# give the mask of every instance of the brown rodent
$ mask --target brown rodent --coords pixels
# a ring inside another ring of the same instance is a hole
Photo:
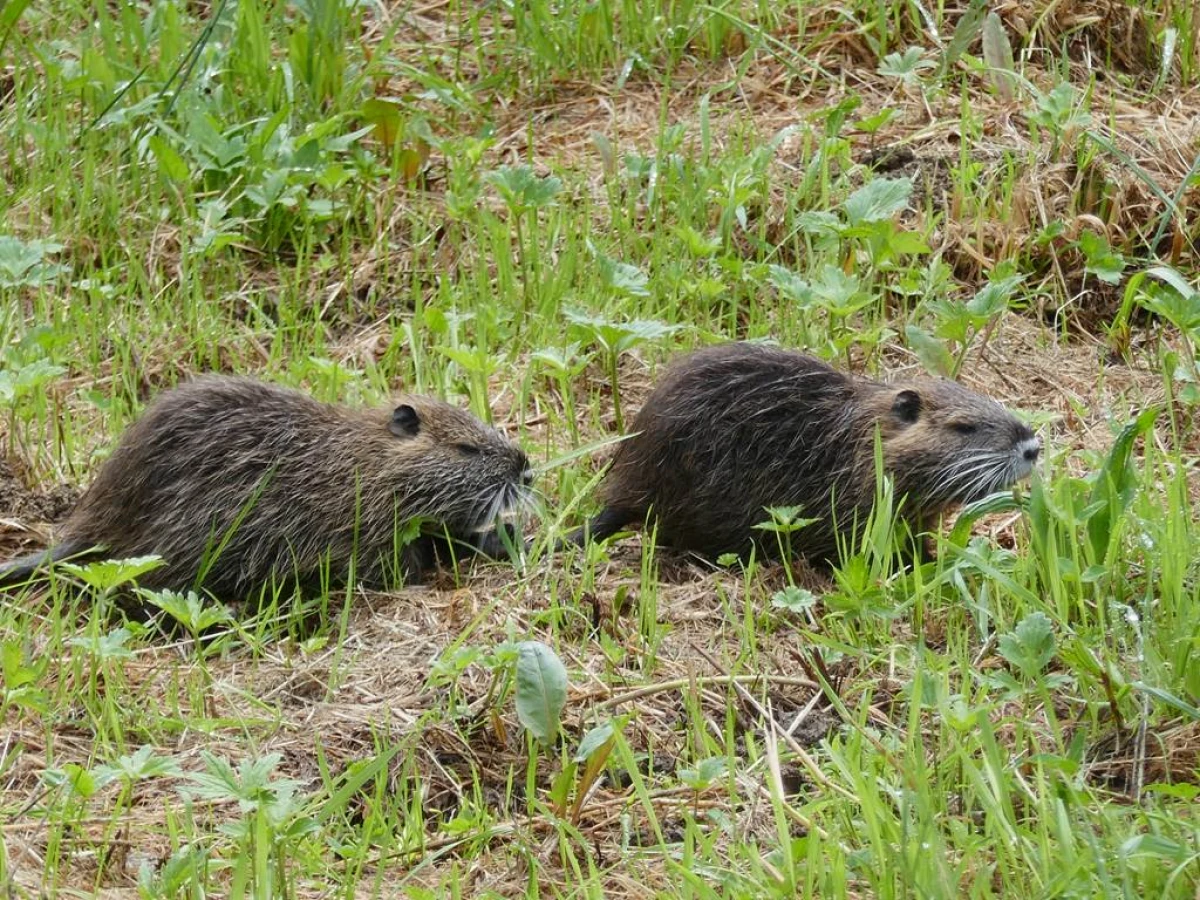
[[[566,539],[575,544],[602,539],[629,525],[651,521],[660,544],[713,558],[728,552],[778,555],[778,536],[753,527],[770,519],[765,507],[801,507],[800,516],[818,520],[789,535],[791,549],[818,565],[838,561],[839,545],[864,525],[876,496],[875,433],[879,433],[884,465],[893,480],[896,496],[905,497],[900,515],[918,529],[941,511],[982,497],[1029,475],[1041,445],[1031,430],[994,401],[947,380],[886,384],[847,375],[808,355],[750,343],[726,343],[697,351],[674,363],[648,397],[601,486],[602,512]]]
[[[361,410],[325,404],[295,391],[243,377],[205,376],[163,393],[125,434],[62,528],[60,542],[48,551],[0,566],[0,584],[24,580],[55,560],[81,555],[121,558],[158,554],[166,564],[138,579],[142,587],[180,590],[200,586],[219,599],[240,600],[271,584],[316,587],[326,576],[335,584],[346,580],[354,560],[354,580],[376,586],[417,575],[433,563],[440,534],[493,554],[502,544],[492,526],[499,515],[523,501],[533,476],[523,450],[471,414],[429,397],[405,396],[386,408]],[[398,535],[411,522],[425,524],[425,535],[402,549]]]

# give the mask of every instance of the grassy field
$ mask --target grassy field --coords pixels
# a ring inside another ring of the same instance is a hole
[[[379,403],[401,387],[441,396],[505,427],[537,462],[544,512],[526,528],[540,539],[524,562],[482,562],[388,594],[350,590],[231,618],[219,607],[175,603],[170,634],[117,612],[119,587],[136,566],[93,566],[83,593],[65,579],[0,598],[0,897],[1079,897],[1200,897],[1200,570],[1197,546],[1200,295],[1200,10],[1177,0],[1038,0],[1001,4],[907,0],[635,0],[371,3],[159,0],[138,4],[0,1],[0,559],[40,547],[148,398],[199,371],[245,372],[352,404]],[[544,543],[595,510],[594,489],[617,436],[672,353],[727,338],[769,338],[877,377],[947,374],[1006,403],[1040,431],[1046,450],[1036,478],[1012,501],[940,528],[935,563],[903,569],[880,528],[829,579],[799,564],[710,567],[658,551],[637,536],[551,558]],[[526,703],[532,671],[554,686],[565,671],[565,705]]]

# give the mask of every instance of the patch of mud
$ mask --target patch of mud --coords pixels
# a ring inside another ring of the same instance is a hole
[[[909,209],[922,210],[930,198],[936,208],[945,210],[951,207],[955,192],[954,173],[956,158],[948,154],[940,153],[918,155],[910,147],[903,145],[888,145],[872,149],[860,157],[860,162],[869,167],[879,176],[894,178],[909,177],[913,183],[913,192],[909,201]]]
[[[65,519],[79,497],[79,489],[66,483],[51,486],[44,490],[30,489],[7,460],[0,459],[0,558],[32,550],[48,542],[50,526]]]

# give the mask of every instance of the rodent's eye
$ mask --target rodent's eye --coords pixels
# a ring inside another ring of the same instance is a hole
[[[978,429],[976,424],[971,422],[953,422],[950,427],[953,431],[961,435],[972,435],[976,433]]]
[[[913,424],[918,420],[923,406],[921,397],[919,393],[909,388],[898,392],[893,399],[892,412],[902,423]]]
[[[406,404],[395,407],[389,423],[389,429],[394,436],[406,438],[414,437],[420,432],[420,418],[413,406]]]
[[[464,455],[472,456],[477,455],[482,451],[478,446],[464,443],[458,443],[453,445],[455,450]]]

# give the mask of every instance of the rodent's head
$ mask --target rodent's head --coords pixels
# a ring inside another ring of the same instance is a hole
[[[879,424],[885,463],[896,479],[898,492],[907,494],[923,508],[930,509],[970,502],[1019,481],[1030,473],[1040,453],[1040,442],[1031,429],[995,401],[951,381],[927,380],[889,385],[871,392],[864,402]]]
[[[411,396],[398,399],[387,420],[391,452],[400,455],[403,465],[401,496],[410,512],[443,522],[454,533],[467,534],[490,528],[502,514],[527,501],[534,476],[528,457],[515,443],[468,412],[428,397]]]

